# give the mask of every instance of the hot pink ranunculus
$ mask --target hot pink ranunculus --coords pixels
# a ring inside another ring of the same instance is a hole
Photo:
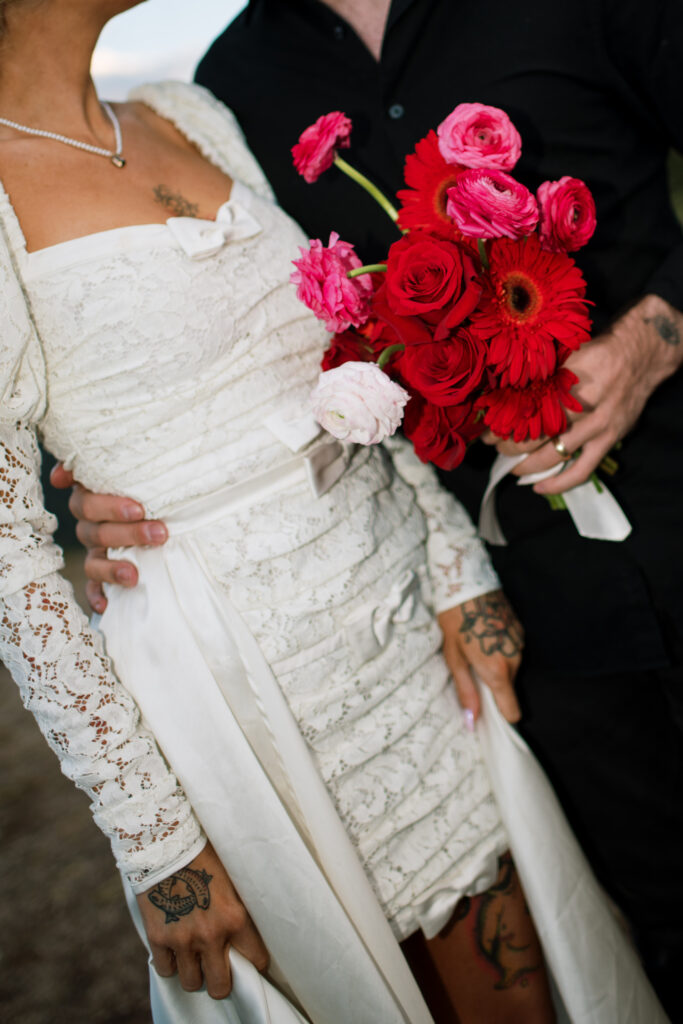
[[[455,184],[448,189],[447,212],[464,236],[487,239],[501,237],[518,239],[533,232],[538,220],[538,209],[536,200],[532,193],[508,174],[500,171],[489,171],[472,169],[462,173]]]
[[[461,103],[437,128],[440,152],[448,163],[458,164],[465,167],[509,171],[516,165],[521,153],[521,137],[506,113],[498,108],[477,103]]]
[[[312,125],[305,129],[292,149],[295,168],[308,183],[313,183],[333,164],[337,149],[349,147],[352,122],[341,112],[335,111],[322,116]]]
[[[547,181],[540,185],[537,191],[537,197],[540,214],[539,234],[542,246],[545,250],[553,252],[567,252],[576,251],[588,242],[593,234],[597,223],[595,205],[591,191],[581,179],[565,176],[557,181]]]
[[[404,408],[410,397],[407,391],[388,377],[375,363],[347,362],[340,366],[321,373],[318,382],[311,395],[313,414],[322,427],[337,438],[365,445],[376,444],[393,434],[401,423]]]
[[[331,333],[342,332],[351,326],[359,327],[368,319],[373,287],[370,275],[364,274],[352,279],[347,278],[347,272],[362,265],[351,244],[341,240],[336,232],[332,232],[327,248],[318,240],[311,240],[309,250],[300,246],[301,258],[293,261],[296,268],[290,279],[297,287],[297,297],[322,321]]]

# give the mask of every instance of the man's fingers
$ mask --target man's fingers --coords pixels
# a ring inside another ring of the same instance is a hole
[[[80,520],[88,520],[94,523],[112,522],[117,523],[128,523],[143,520],[145,515],[143,506],[132,500],[121,496],[96,494],[87,490],[79,484],[75,483],[69,503],[69,507],[74,517]]]
[[[534,486],[534,490],[540,494],[560,494],[586,482],[612,447],[614,443],[611,438],[606,441],[598,439],[587,442],[583,447],[580,455],[559,475]]]
[[[167,529],[162,522],[154,521],[147,521],[125,524],[110,522],[94,522],[82,520],[77,523],[76,534],[80,542],[88,549],[124,548],[136,546],[157,546],[165,543],[168,537]]]
[[[74,481],[73,474],[65,469],[61,462],[57,462],[53,467],[50,473],[50,481],[53,487],[57,489],[68,489],[74,485]]]
[[[85,559],[85,572],[88,580],[99,587],[103,583],[117,584],[127,587],[136,586],[138,579],[138,570],[132,563],[120,560],[115,561],[107,558],[105,549],[99,548],[90,548]]]
[[[218,944],[213,944],[202,953],[201,965],[208,994],[214,999],[220,1000],[226,998],[230,994],[232,987],[232,977],[228,953],[231,945],[227,942],[222,950]]]
[[[511,440],[502,440],[499,438],[495,438],[495,442],[496,448],[499,454],[511,456],[515,456],[527,453],[532,453],[544,445],[547,439],[544,436],[536,440],[521,442],[515,442]]]
[[[87,580],[85,588],[85,595],[88,602],[93,611],[100,615],[103,614],[107,606],[107,601],[100,584],[92,580]]]

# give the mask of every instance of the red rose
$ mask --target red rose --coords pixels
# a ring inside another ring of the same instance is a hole
[[[373,341],[380,338],[387,344],[419,345],[430,343],[433,339],[433,330],[419,316],[408,316],[397,313],[389,300],[386,281],[376,292],[372,299],[371,310],[371,317],[375,319],[376,326],[372,334]]]
[[[406,407],[403,424],[404,433],[412,443],[417,456],[424,462],[429,462],[444,470],[454,470],[463,460],[466,450],[466,446],[462,433],[472,412],[472,406],[469,402],[459,406],[441,407],[425,401],[418,396],[413,396]]]
[[[466,328],[460,328],[457,332],[442,341],[416,346],[408,346],[400,357],[399,370],[403,379],[423,397],[438,406],[450,406],[463,401],[481,382],[487,353],[484,345],[472,336]]]
[[[420,231],[413,231],[392,245],[387,260],[386,283],[386,300],[394,312],[404,316],[433,314],[437,311],[448,311],[448,326],[452,327],[464,320],[477,305],[481,291],[476,265],[470,251],[450,240],[435,237]]]

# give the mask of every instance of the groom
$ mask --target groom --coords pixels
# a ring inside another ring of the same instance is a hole
[[[525,462],[524,472],[534,472],[558,462],[557,445],[580,455],[560,478],[536,488],[548,494],[583,482],[618,441],[618,471],[608,482],[634,527],[623,543],[583,540],[564,512],[551,512],[545,499],[508,481],[498,491],[498,513],[509,545],[491,551],[503,584],[527,630],[526,656],[518,681],[524,733],[544,764],[597,872],[633,926],[653,979],[674,1020],[683,1020],[677,973],[683,946],[683,421],[683,239],[667,195],[666,158],[670,145],[683,150],[683,5],[680,0],[496,0],[253,0],[212,47],[199,66],[196,79],[233,108],[281,203],[313,237],[326,238],[333,227],[373,262],[395,238],[394,228],[369,198],[334,170],[309,187],[293,171],[289,151],[301,131],[323,113],[340,108],[353,120],[352,161],[390,194],[400,187],[404,155],[460,101],[477,101],[505,108],[520,131],[525,148],[516,172],[529,188],[566,174],[586,180],[597,201],[598,231],[580,258],[593,306],[595,340],[571,358],[584,408],[560,439],[547,439]],[[491,451],[478,444],[462,467],[445,480],[475,517],[488,474]],[[92,547],[135,542],[142,527],[81,524],[79,533]],[[99,521],[120,519],[121,501],[77,491],[72,501],[78,515]],[[126,568],[98,558],[89,561],[93,578],[111,580]]]

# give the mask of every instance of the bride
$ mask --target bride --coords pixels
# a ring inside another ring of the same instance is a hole
[[[137,0],[0,0],[0,432],[2,495],[0,530],[0,651],[66,774],[90,795],[95,820],[109,838],[127,886],[132,912],[152,952],[152,1011],[158,1024],[311,1020],[316,1024],[463,1022],[549,1022],[555,1019],[539,945],[525,905],[478,742],[459,714],[434,611],[452,644],[451,608],[496,589],[497,581],[464,513],[399,440],[387,451],[346,447],[328,437],[303,413],[325,340],[286,282],[302,234],[279,210],[231,115],[200,88],[173,83],[144,87],[116,109],[99,101],[89,76],[91,54],[103,24]],[[61,561],[41,499],[36,436],[91,489],[132,495],[170,527],[164,549],[135,549],[140,586],[112,594],[98,631],[88,624],[59,573]],[[544,951],[555,971],[565,961],[607,964],[606,993],[579,978],[583,1010],[572,1019],[601,1024],[664,1020],[629,948],[621,941],[563,831],[558,852],[547,834],[532,837],[565,880],[577,878],[595,917],[585,926],[593,941],[543,926]],[[434,981],[419,990],[397,943],[412,938],[443,991],[447,1009],[435,1009]],[[577,997],[558,978],[566,1004]]]

